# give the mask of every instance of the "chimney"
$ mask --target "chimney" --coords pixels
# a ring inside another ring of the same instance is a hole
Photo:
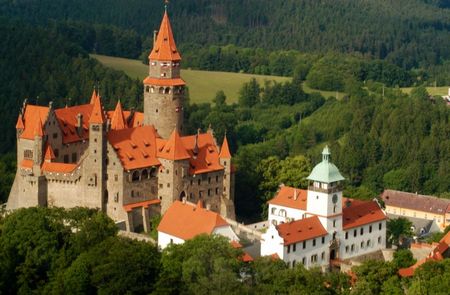
[[[83,127],[83,115],[80,113],[78,113],[76,117],[77,121],[76,126],[79,137],[80,136],[82,135]]]
[[[297,189],[294,189],[294,200],[297,200],[298,198],[298,196]]]
[[[206,210],[210,211],[211,209],[211,205],[210,204],[206,204]]]
[[[155,47],[156,39],[157,38],[158,32],[157,30],[154,30],[153,35],[153,47]]]

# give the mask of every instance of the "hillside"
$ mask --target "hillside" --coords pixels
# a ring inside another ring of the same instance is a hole
[[[235,44],[244,47],[259,47],[267,49],[293,49],[309,52],[327,52],[331,50],[343,52],[359,52],[372,57],[386,59],[403,67],[409,68],[440,63],[443,59],[450,59],[450,16],[447,1],[403,0],[394,1],[374,0],[323,0],[319,1],[299,0],[273,1],[265,0],[225,1],[201,0],[172,0],[169,7],[177,40],[180,45],[190,44],[211,45]],[[135,46],[136,50],[123,49],[116,43],[115,55],[122,55],[126,52],[142,52],[149,47],[154,29],[158,27],[163,8],[162,1],[126,0],[94,0],[87,5],[82,1],[44,0],[0,0],[0,14],[11,17],[17,17],[33,23],[45,23],[49,20],[68,21],[77,21],[88,24],[111,25],[122,30],[128,30],[127,35],[113,30],[104,31],[96,29],[92,38],[97,39],[89,45],[94,49],[113,34],[122,39],[134,32],[146,40],[134,40],[135,44],[122,45],[122,47]],[[82,34],[76,38],[87,38]]]

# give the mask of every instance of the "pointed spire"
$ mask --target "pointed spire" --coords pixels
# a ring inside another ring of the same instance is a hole
[[[98,96],[96,89],[94,88],[93,92],[91,97],[90,104],[94,104],[95,100]]]
[[[165,11],[158,34],[153,49],[150,54],[149,57],[150,60],[173,61],[180,61],[181,57],[177,49],[170,22],[167,11]]]
[[[41,139],[44,135],[43,127],[42,125],[42,121],[39,115],[38,118],[38,123],[35,127],[34,134],[35,137],[41,137]]]
[[[117,104],[111,119],[111,129],[114,130],[119,130],[124,129],[127,127],[123,114],[123,112],[120,100],[117,103]]]
[[[56,158],[54,154],[53,150],[51,146],[47,144],[46,150],[44,158],[46,162],[50,162],[54,159]]]
[[[228,143],[226,135],[225,134],[222,146],[220,152],[219,156],[220,158],[224,158],[231,159],[231,157],[232,157],[230,152]]]
[[[160,157],[163,158],[170,160],[179,160],[188,159],[192,156],[190,156],[182,142],[181,138],[177,130],[177,128],[175,128],[163,148],[160,152]]]
[[[101,124],[105,123],[106,120],[101,101],[100,96],[96,95],[93,100],[93,107],[89,122],[91,124]]]
[[[22,114],[19,114],[16,125],[16,129],[21,130],[25,129],[24,128],[24,125],[22,117]]]

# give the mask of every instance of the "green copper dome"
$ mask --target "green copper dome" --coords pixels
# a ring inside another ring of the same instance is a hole
[[[330,183],[344,180],[345,179],[340,173],[338,169],[334,164],[330,162],[330,151],[327,145],[322,152],[323,157],[322,162],[316,165],[313,169],[311,173],[307,178],[308,180],[321,182],[324,183]]]

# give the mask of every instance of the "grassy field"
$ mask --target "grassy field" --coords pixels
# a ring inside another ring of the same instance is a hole
[[[186,82],[189,88],[191,102],[211,102],[217,91],[222,90],[226,93],[228,103],[236,102],[238,97],[238,92],[244,82],[248,81],[253,77],[262,85],[265,80],[274,80],[278,82],[287,81],[291,79],[286,77],[257,75],[237,73],[189,70],[184,69],[181,73],[182,77]],[[115,69],[124,71],[129,77],[143,79],[148,75],[148,67],[138,60],[113,57],[101,55],[92,55],[90,56],[98,60],[104,65]],[[309,93],[315,91],[321,92],[324,97],[335,96],[342,98],[344,94],[330,91],[320,91],[309,88],[305,83],[303,86],[305,92]]]
[[[447,95],[449,90],[450,86],[446,86],[442,87],[427,87],[427,90],[430,95],[437,96],[437,95],[442,96]],[[407,88],[402,88],[402,91],[409,94],[411,92],[412,88],[413,87],[409,87]]]

